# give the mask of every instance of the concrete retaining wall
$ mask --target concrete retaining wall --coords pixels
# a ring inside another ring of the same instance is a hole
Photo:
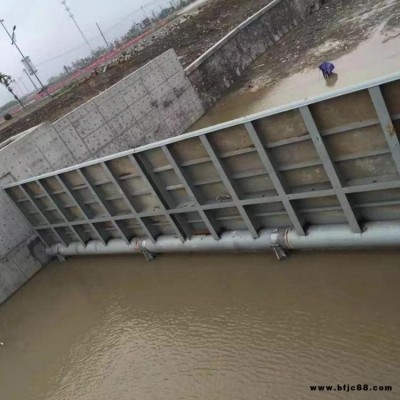
[[[190,126],[203,114],[204,110],[197,94],[187,77],[174,51],[170,50],[119,82],[101,94],[54,123],[54,127],[66,145],[73,153],[79,163],[90,158],[96,158],[141,145],[183,133]]]
[[[76,109],[53,124],[44,123],[26,132],[6,146],[0,149],[0,185],[3,186],[11,182],[39,175],[107,155],[183,133],[204,113],[201,101],[186,75],[174,51],[170,50],[125,78],[95,98]],[[43,247],[30,226],[4,192],[0,192],[0,303],[6,299],[23,284],[47,262]]]
[[[220,98],[247,68],[253,61],[271,47],[293,28],[310,14],[318,9],[327,0],[275,0],[238,26],[189,66],[185,70],[194,86],[198,91],[204,106],[207,109]]]

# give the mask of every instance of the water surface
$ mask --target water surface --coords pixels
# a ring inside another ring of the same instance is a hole
[[[370,253],[294,253],[288,261],[279,264],[271,254],[247,255],[191,255],[161,256],[148,265],[140,256],[74,258],[63,264],[54,263],[44,269],[0,308],[0,367],[0,399],[25,400],[79,400],[222,399],[328,399],[332,398],[371,399],[398,399],[400,395],[399,377],[400,373],[400,264],[398,252]],[[311,393],[308,385],[336,383],[393,385],[393,393],[367,392],[337,395]]]

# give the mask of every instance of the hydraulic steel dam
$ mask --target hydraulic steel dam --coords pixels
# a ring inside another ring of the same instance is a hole
[[[367,248],[399,246],[400,180],[400,148],[396,128],[400,119],[399,76],[394,76],[335,92],[323,97],[279,108],[161,141],[64,169],[7,185],[4,189],[29,222],[51,256],[142,252],[148,258],[157,253],[187,251],[274,250],[279,257],[283,257],[287,249]]]

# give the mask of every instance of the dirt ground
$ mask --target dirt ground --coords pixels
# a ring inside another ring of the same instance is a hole
[[[383,43],[400,36],[400,1],[396,0],[329,0],[321,9],[292,31],[255,61],[252,66],[231,89],[231,93],[250,91],[254,92],[272,85],[293,74],[311,68],[316,69],[322,60],[333,60],[351,52],[361,43],[368,39],[377,29],[379,34],[384,36]],[[229,94],[224,97],[224,101],[229,101]]]
[[[91,98],[97,95],[124,77],[170,48],[174,48],[180,58],[183,66],[187,66],[230,31],[234,27],[267,4],[271,0],[247,0],[243,1],[231,0],[209,0],[198,11],[178,25],[172,23],[170,27],[164,27],[162,34],[154,35],[147,41],[151,43],[139,51],[132,60],[121,63],[109,69],[104,74],[94,75],[88,80],[59,95],[52,99],[43,101],[40,106],[36,106],[29,112],[22,113],[9,123],[0,126],[0,142],[10,137],[45,121],[53,122]]]

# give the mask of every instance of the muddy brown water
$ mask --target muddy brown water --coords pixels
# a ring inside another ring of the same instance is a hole
[[[355,50],[336,59],[332,60],[336,67],[336,74],[335,79],[325,80],[315,64],[315,68],[307,68],[286,78],[279,80],[271,87],[268,66],[268,60],[261,57],[257,60],[243,78],[244,83],[237,85],[189,129],[191,131],[261,112],[266,110],[296,102],[308,100],[315,97],[328,94],[334,91],[352,86],[393,74],[398,73],[400,64],[400,30],[383,36],[378,28],[375,33],[367,40],[361,43]],[[336,44],[332,42],[310,51],[320,54],[322,62],[325,58],[325,51]]]
[[[6,400],[79,400],[215,399],[398,399],[400,395],[400,303],[399,299],[400,275],[399,252],[379,253],[294,253],[289,260],[279,264],[272,254],[165,255],[148,264],[139,256],[74,258],[63,264],[54,263],[45,268],[0,308],[0,371],[0,398]],[[393,385],[392,393],[357,392],[332,395],[310,392],[309,385],[346,384]]]

